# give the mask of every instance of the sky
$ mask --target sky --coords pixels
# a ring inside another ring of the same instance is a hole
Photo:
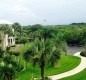
[[[69,24],[75,22],[77,23],[82,22],[86,22],[86,0],[0,0],[0,22],[5,23],[3,22],[11,23],[18,22],[22,25],[30,25],[37,24],[52,25]]]

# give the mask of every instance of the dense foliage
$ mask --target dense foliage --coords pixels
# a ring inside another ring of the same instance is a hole
[[[84,24],[77,24],[73,25],[75,24],[71,24],[69,25],[56,25],[53,27],[54,26],[49,26],[35,25],[30,26],[29,24],[29,26],[25,26],[23,27],[22,36],[26,36],[29,40],[34,40],[35,37],[40,37],[41,34],[41,36],[41,37],[45,35],[47,35],[44,37],[52,37],[50,36],[54,34],[52,33],[57,34],[59,35],[56,35],[60,37],[59,38],[67,42],[67,44],[74,45],[84,45],[82,44],[86,43],[86,25]],[[39,34],[40,31],[42,33],[40,34]]]
[[[26,70],[28,66],[27,66],[29,62],[31,65],[31,62],[34,68],[37,64],[39,66],[40,70],[40,72],[42,80],[44,80],[45,74],[44,75],[45,71],[46,65],[54,67],[57,66],[58,63],[60,58],[61,58],[61,54],[65,53],[66,56],[67,54],[67,44],[70,45],[76,45],[80,46],[85,44],[86,42],[86,37],[85,39],[86,33],[86,29],[85,24],[75,24],[75,23],[68,25],[54,25],[54,26],[52,25],[48,26],[50,25],[44,26],[39,24],[26,26],[22,26],[18,23],[17,22],[15,23],[11,26],[9,27],[9,25],[1,25],[0,30],[5,31],[3,32],[10,34],[8,35],[12,34],[10,30],[12,30],[9,28],[11,27],[14,28],[15,32],[16,43],[18,44],[22,44],[25,45],[25,43],[28,43],[29,47],[28,49],[21,53],[24,53],[20,56],[20,54],[16,54],[16,52],[9,52],[9,50],[6,50],[4,53],[1,49],[0,53],[1,61],[5,62],[3,63],[7,65],[8,65],[8,66],[4,66],[0,68],[3,73],[8,75],[4,75],[3,79],[4,78],[6,77],[6,80],[9,75],[10,74],[11,75],[11,79],[10,78],[10,76],[8,79],[10,80],[14,77],[16,72],[20,72],[22,70]],[[24,62],[25,60],[25,66],[22,67],[22,63],[21,65],[20,60],[16,60],[18,59],[18,55],[20,57],[22,58],[23,57]],[[6,73],[4,72],[5,68],[8,73],[9,70],[9,74]],[[9,66],[10,64],[12,68],[13,66],[13,69],[12,69],[8,67]],[[83,53],[82,51],[81,55]],[[10,72],[11,72],[13,73],[11,74]],[[2,75],[2,74],[0,75],[1,77]]]

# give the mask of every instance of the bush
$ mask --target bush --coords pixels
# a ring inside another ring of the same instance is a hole
[[[18,56],[21,54],[18,52],[12,52],[13,55]]]
[[[86,57],[86,52],[84,51],[83,51],[79,54],[82,56]]]
[[[51,80],[47,77],[45,77],[45,80]]]
[[[23,38],[16,38],[16,43],[19,44],[24,44],[28,42],[28,39],[25,37],[21,37]]]
[[[22,71],[24,67],[23,65],[19,64],[16,69],[18,72]]]
[[[3,57],[4,52],[1,48],[0,46],[0,57]]]
[[[16,40],[16,44],[19,44],[19,40],[20,40],[17,36]]]
[[[21,43],[26,44],[24,43],[28,42],[28,39],[24,37],[22,37],[21,39],[20,37],[19,43]]]

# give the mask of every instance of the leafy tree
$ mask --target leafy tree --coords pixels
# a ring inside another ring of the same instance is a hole
[[[16,62],[12,59],[11,55],[7,54],[3,57],[2,61],[2,65],[0,65],[0,80],[15,80],[16,74],[16,70],[17,66]]]
[[[20,38],[19,42],[20,44],[24,44],[28,42],[28,39],[25,37],[21,37],[23,38]]]
[[[10,35],[8,36],[14,35],[11,29],[11,28],[12,27],[7,24],[2,24],[4,25],[0,25],[0,30],[4,32],[4,33]]]
[[[15,80],[15,75],[16,77],[15,70],[14,69],[8,66],[3,66],[1,67],[0,68],[0,80]]]
[[[33,32],[39,30],[37,29],[42,29],[43,27],[43,26],[39,24],[35,24],[35,25],[30,26],[30,30]]]
[[[49,39],[45,41],[44,39],[38,40],[40,39],[35,39],[34,44],[33,42],[32,48],[31,48],[27,51],[24,53],[25,60],[27,60],[27,62],[30,61],[32,61],[34,68],[37,63],[40,67],[41,72],[41,76],[42,80],[44,80],[44,71],[46,64],[48,64],[54,66],[55,66],[55,62],[56,64],[60,58],[60,51],[58,47],[57,49],[55,42],[52,41],[54,40],[49,40]]]
[[[12,26],[14,29],[17,35],[18,33],[18,35],[15,36],[18,36],[19,35],[20,37],[22,33],[22,28],[20,24],[17,22],[15,22]]]

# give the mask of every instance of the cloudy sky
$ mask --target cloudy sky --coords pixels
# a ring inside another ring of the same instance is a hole
[[[68,24],[74,22],[86,22],[86,0],[0,0],[0,22],[10,22],[8,23],[18,22],[23,25],[38,24],[51,24],[49,25],[54,24]]]

